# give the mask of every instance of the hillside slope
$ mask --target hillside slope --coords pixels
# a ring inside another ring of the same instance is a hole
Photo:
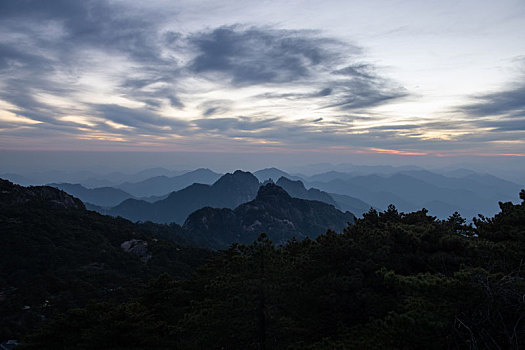
[[[153,277],[165,272],[178,279],[190,277],[195,268],[204,262],[213,253],[202,249],[187,247],[177,242],[186,242],[179,235],[181,227],[158,225],[137,225],[123,219],[117,219],[86,210],[81,201],[56,188],[46,186],[22,187],[0,179],[0,280],[0,339],[15,339],[55,312],[83,305],[90,300],[122,300],[137,292],[137,288]]]

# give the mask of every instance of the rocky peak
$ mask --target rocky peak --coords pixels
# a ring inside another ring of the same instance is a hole
[[[255,176],[249,172],[245,172],[237,169],[234,173],[228,173],[224,175],[215,182],[213,186],[227,186],[239,184],[252,184],[258,186],[259,182]]]
[[[303,183],[299,180],[294,181],[289,179],[285,177],[280,177],[277,182],[276,184],[286,189],[290,189],[292,193],[305,193],[305,195],[307,191]]]
[[[252,197],[256,193],[260,185],[258,179],[254,175],[249,172],[245,172],[238,170],[233,173],[229,173],[224,175],[212,185],[213,190],[221,193],[225,191],[234,191],[240,193],[249,193]],[[250,200],[249,198],[246,200]]]
[[[269,183],[265,185],[260,187],[257,195],[256,200],[263,200],[276,197],[285,198],[291,198],[291,196],[281,187],[277,185],[272,183]]]

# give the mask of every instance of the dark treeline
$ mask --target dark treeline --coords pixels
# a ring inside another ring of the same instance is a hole
[[[524,279],[525,235],[525,191],[521,191],[522,204],[500,203],[501,211],[492,218],[478,218],[469,226],[457,213],[446,220],[437,220],[424,210],[411,213],[400,213],[393,207],[381,213],[372,210],[339,234],[330,231],[313,240],[292,241],[277,247],[263,234],[252,245],[233,245],[200,268],[192,278],[181,281],[164,274],[153,281],[139,295],[124,302],[106,302],[92,303],[83,308],[72,309],[48,322],[37,332],[26,338],[22,349],[517,349],[525,347],[525,283]]]

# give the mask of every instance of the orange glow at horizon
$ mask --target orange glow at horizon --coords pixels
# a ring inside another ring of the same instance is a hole
[[[398,150],[384,149],[371,147],[367,149],[375,153],[389,154],[398,155],[429,155],[429,153],[421,152],[402,151]]]

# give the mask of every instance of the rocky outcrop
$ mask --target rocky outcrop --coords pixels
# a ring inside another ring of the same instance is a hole
[[[133,239],[126,241],[121,244],[121,248],[126,252],[135,255],[140,258],[143,262],[147,262],[152,257],[150,253],[149,255],[148,248],[148,244],[146,241],[134,239]]]

